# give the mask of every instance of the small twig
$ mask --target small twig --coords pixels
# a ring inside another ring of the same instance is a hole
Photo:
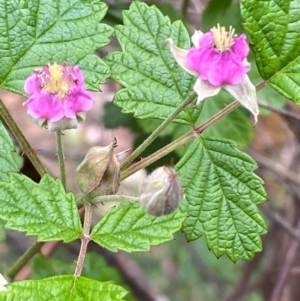
[[[264,100],[258,100],[258,102],[259,106],[260,106],[274,112],[279,114],[280,115],[288,116],[289,117],[293,118],[297,120],[300,120],[300,115],[285,109],[279,108],[272,105],[268,103],[263,101]]]
[[[277,280],[274,287],[274,290],[271,297],[270,301],[280,301],[284,290],[285,285],[293,263],[296,256],[299,248],[300,242],[298,239],[294,238],[291,242],[289,248],[287,252],[280,271],[279,271]],[[300,220],[299,218],[297,225],[297,231],[299,231],[300,233]]]
[[[34,244],[21,256],[19,258],[14,264],[6,273],[7,276],[12,280],[13,280],[23,267],[31,260],[33,256],[40,252],[41,249],[44,244],[44,242],[37,242]]]
[[[47,257],[51,256],[56,249],[62,244],[62,241],[51,241],[53,242],[48,242],[43,245],[40,251],[41,254],[43,254],[43,256]],[[32,269],[30,264],[28,262],[20,271],[17,275],[16,274],[15,280],[22,280],[29,279]]]
[[[93,208],[91,204],[86,204],[85,206],[84,221],[83,230],[83,234],[81,240],[81,245],[79,254],[76,266],[76,269],[73,276],[78,277],[82,274],[81,273],[84,265],[84,261],[87,249],[87,246],[91,239],[90,236],[90,231],[92,219],[92,210]]]
[[[256,85],[256,91],[258,91],[262,89],[268,85],[268,82],[264,81],[260,82],[260,83]]]
[[[277,212],[274,211],[271,207],[272,206],[263,206],[262,209],[263,211],[267,216],[268,217],[279,225],[289,234],[300,242],[300,231],[296,229],[282,216]]]
[[[248,152],[255,160],[259,165],[264,167],[275,174],[280,176],[281,178],[285,179],[298,186],[299,186],[300,182],[300,179],[298,175],[294,172],[283,167],[283,166],[272,160],[267,158],[267,157],[260,154],[249,148]]]

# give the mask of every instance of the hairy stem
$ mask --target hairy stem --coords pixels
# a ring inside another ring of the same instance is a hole
[[[123,170],[129,166],[131,162],[135,159],[152,143],[167,126],[174,120],[177,115],[181,112],[190,104],[191,104],[197,95],[195,92],[188,96],[185,100],[185,101],[181,103],[179,107],[177,107],[175,111],[165,120],[161,123],[161,124],[144,142],[130,155],[126,158],[122,164],[121,163],[120,169]]]
[[[91,239],[90,236],[90,232],[92,217],[92,205],[90,204],[86,204],[85,207],[84,221],[83,230],[83,234],[81,240],[81,245],[79,254],[74,275],[76,277],[80,276],[84,265],[84,262],[88,244]]]
[[[63,148],[62,139],[62,134],[60,131],[56,131],[55,133],[56,135],[56,139],[57,153],[60,169],[61,176],[60,178],[63,186],[66,191],[66,177],[65,160]]]
[[[264,81],[260,82],[260,83],[256,85],[256,91],[258,91],[262,89],[268,85],[268,82]]]
[[[41,162],[37,155],[36,151],[33,149],[27,140],[14,120],[7,109],[1,99],[0,101],[0,112],[1,116],[13,135],[19,143],[21,147],[23,154],[24,152],[34,166],[34,167],[41,177],[45,174],[47,173],[47,171],[44,166]]]
[[[44,244],[44,242],[37,242],[34,244],[21,256],[19,258],[14,264],[7,272],[6,275],[12,280],[13,280],[22,268],[31,260],[33,256],[40,252],[41,249]]]
[[[121,181],[137,171],[148,166],[171,152],[175,150],[179,147],[184,145],[202,133],[203,131],[229,113],[235,109],[241,104],[237,101],[234,102],[227,106],[222,110],[213,116],[207,121],[201,125],[195,128],[190,132],[184,135],[156,152],[136,163],[131,166],[127,169],[121,173]]]

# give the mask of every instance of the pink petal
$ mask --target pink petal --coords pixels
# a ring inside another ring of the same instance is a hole
[[[203,100],[208,97],[214,96],[214,95],[218,94],[221,88],[220,87],[216,87],[210,84],[208,81],[198,78],[194,86],[194,90],[197,94],[198,96],[197,105]]]
[[[78,65],[77,65],[73,67],[72,74],[75,79],[76,79],[77,83],[78,87],[79,86],[83,85],[84,81],[84,77],[83,73],[80,69]]]
[[[245,74],[243,81],[238,85],[227,85],[223,87],[237,100],[254,115],[255,121],[256,124],[257,122],[257,117],[259,113],[259,109],[258,107],[256,91],[255,87],[251,82],[248,76],[246,75]]]
[[[238,60],[233,53],[228,51],[219,54],[212,62],[207,73],[207,79],[212,85],[217,86],[226,85],[224,84],[234,85],[238,84],[242,82],[245,74],[249,71],[249,67],[244,65],[242,61]]]
[[[35,73],[33,74],[27,78],[24,84],[24,89],[27,94],[32,95],[41,91],[40,84],[40,79]]]
[[[239,60],[243,60],[248,56],[249,52],[249,47],[246,41],[246,37],[244,34],[234,39],[234,43],[231,50],[233,51]]]
[[[56,100],[56,98],[52,95],[49,93],[44,92],[35,95],[29,99],[23,104],[27,106],[28,111],[27,112],[29,115],[35,119],[40,119],[44,118],[50,120],[51,122],[55,122],[59,120],[64,116],[63,112],[62,103],[61,101]]]
[[[219,54],[216,52],[214,48],[210,47],[205,47],[200,49],[198,48],[191,48],[188,53],[187,58],[187,64],[188,68],[192,70],[203,79],[206,80],[207,78],[207,74],[213,61],[218,58]]]
[[[198,47],[202,48],[203,47],[208,47],[213,48],[212,46],[214,42],[214,37],[212,32],[208,32],[204,34],[203,34],[200,40],[200,43]]]
[[[94,102],[94,98],[92,93],[86,90],[82,87],[78,87],[73,89],[71,94],[69,96],[64,102],[64,115],[68,118],[76,119],[76,114],[80,112],[86,112],[90,110],[93,106]]]

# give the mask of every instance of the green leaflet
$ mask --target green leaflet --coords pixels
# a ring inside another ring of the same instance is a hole
[[[40,241],[62,240],[66,242],[72,241],[80,237],[82,233],[82,229],[77,207],[75,200],[74,195],[70,193],[66,194],[60,181],[54,179],[50,176],[46,174],[41,180],[39,184],[35,183],[24,175],[12,174],[10,183],[0,183],[0,217],[8,222],[4,225],[10,229],[21,231],[25,231],[30,235],[37,235]]]
[[[92,240],[104,247],[112,251],[116,251],[121,249],[128,252],[137,251],[146,251],[150,249],[150,245],[156,245],[173,239],[173,234],[181,228],[185,216],[178,210],[171,214],[159,217],[155,217],[148,214],[143,210],[139,204],[124,201],[118,208],[113,207],[93,229],[91,235]]]
[[[23,300],[38,301],[47,301],[51,300],[60,301],[79,301],[94,300],[117,301],[124,301],[123,297],[126,295],[126,291],[121,287],[108,282],[102,282],[82,277],[76,277],[69,275],[64,275],[47,278],[42,280],[30,280],[14,282],[8,285],[9,290],[6,292],[0,292],[0,301],[19,301]]]
[[[82,69],[86,78],[86,84],[88,88],[97,91],[99,90],[99,83],[104,83],[109,74],[108,66],[98,57],[94,54],[97,49],[106,45],[113,30],[107,25],[99,23],[106,13],[107,9],[106,4],[97,1],[71,0],[67,1],[61,0],[56,1],[40,0],[12,1],[0,0],[0,52],[1,56],[0,73],[0,87],[17,93],[25,95],[23,90],[24,80],[33,72],[34,68],[45,65],[50,62],[55,62],[59,63],[66,62],[72,65],[78,64]]]
[[[123,112],[128,113],[133,113],[136,118],[155,118],[164,119],[168,117],[180,103],[192,93],[195,78],[184,71],[174,60],[172,56],[168,45],[165,45],[165,40],[171,37],[178,46],[182,48],[190,48],[190,38],[188,33],[182,22],[178,21],[172,24],[168,17],[163,16],[161,12],[154,6],[148,7],[145,3],[133,2],[128,11],[123,11],[124,25],[119,25],[115,27],[116,35],[123,52],[112,52],[105,58],[105,62],[111,67],[111,77],[125,87],[115,95],[114,102],[121,107]],[[200,110],[192,104],[179,115],[174,121],[185,124],[193,124],[199,116]]]
[[[10,173],[14,172],[18,172],[19,170],[18,166],[16,162],[15,157],[17,154],[15,147],[5,128],[1,122],[0,123],[0,181],[3,181],[8,182],[10,178]]]
[[[254,53],[259,71],[263,78],[269,82],[271,86],[284,96],[294,101],[295,103],[300,104],[300,54],[299,50],[300,46],[300,18],[299,20],[300,11],[299,0],[290,0],[282,1],[270,0],[266,1],[262,0],[243,0],[241,3],[241,12],[245,23],[245,27],[252,40],[252,49]]]
[[[198,138],[188,149],[183,157],[176,166],[178,172],[182,182],[186,198],[183,202],[181,208],[188,216],[183,225],[183,230],[188,240],[194,240],[205,234],[208,246],[218,258],[226,253],[233,262],[239,259],[253,259],[254,253],[262,250],[260,235],[266,233],[266,226],[256,206],[266,201],[266,195],[262,185],[263,181],[252,172],[258,166],[248,155],[238,150],[236,144],[232,141],[215,138],[207,139]]]

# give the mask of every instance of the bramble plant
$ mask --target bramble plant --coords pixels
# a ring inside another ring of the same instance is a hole
[[[0,88],[25,96],[27,100],[23,103],[33,121],[43,128],[55,133],[61,177],[57,180],[48,172],[3,103],[0,101],[0,114],[3,122],[0,126],[0,218],[4,220],[6,228],[36,236],[38,241],[10,267],[0,277],[0,301],[9,300],[125,300],[126,289],[111,282],[102,282],[81,276],[90,240],[111,251],[123,250],[127,252],[149,251],[150,247],[172,240],[176,231],[182,231],[189,242],[204,236],[208,247],[216,257],[227,256],[233,261],[250,260],[263,249],[261,236],[267,232],[266,224],[257,207],[267,199],[262,180],[254,173],[258,164],[238,147],[249,144],[252,128],[260,119],[256,92],[269,85],[285,97],[300,104],[299,47],[298,30],[293,20],[300,15],[299,1],[241,0],[240,10],[244,23],[244,33],[237,34],[234,28],[216,24],[204,33],[198,29],[191,34],[181,20],[172,22],[156,6],[134,1],[123,13],[123,25],[111,26],[101,22],[109,7],[101,1],[89,0],[52,1],[48,0],[30,0],[22,1],[0,0],[0,47],[1,53],[0,76]],[[99,84],[103,84],[110,78],[123,86],[114,96],[113,102],[125,113],[133,113],[136,119],[161,120],[151,134],[120,163],[114,152],[116,141],[107,146],[96,146],[89,150],[76,172],[76,178],[81,194],[75,195],[66,186],[65,156],[63,152],[62,135],[68,135],[68,129],[75,128],[86,119],[85,112],[93,110],[94,100],[92,91],[99,91]],[[61,241],[67,243],[81,239],[81,247],[73,274],[59,275],[38,280],[13,281],[15,277],[46,242]],[[160,167],[144,180],[139,197],[116,195],[121,181],[183,146],[186,152],[178,151],[180,158],[173,167]],[[41,181],[36,183],[21,173],[15,157],[17,147],[27,156],[41,177]],[[169,127],[173,133],[173,141],[140,160],[140,155]],[[96,204],[117,201],[119,205],[113,207],[93,226],[91,216]],[[110,52],[101,59],[95,52],[108,44],[114,34],[121,50]],[[261,80],[255,87],[247,73],[256,67],[261,75]],[[253,115],[250,120],[238,109],[240,105]],[[249,41],[255,58],[247,59],[249,52]],[[84,217],[82,226],[79,210],[84,206]],[[276,25],[272,20],[276,15]]]

